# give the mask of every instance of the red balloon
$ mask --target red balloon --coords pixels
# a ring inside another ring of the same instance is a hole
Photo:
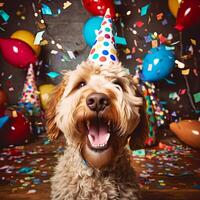
[[[17,67],[22,68],[26,68],[30,65],[28,64],[35,64],[36,60],[37,62],[37,57],[31,48],[24,42],[20,40],[16,39],[6,39],[0,38],[0,48],[3,56],[8,63]]]
[[[4,107],[0,107],[0,119],[3,115],[4,117],[5,112],[5,108]]]
[[[94,15],[97,16],[104,16],[107,9],[108,8],[110,8],[111,17],[114,18],[115,18],[115,10],[113,2],[113,0],[82,0],[82,2],[84,6],[88,11],[89,12]]]
[[[5,92],[1,89],[0,90],[0,108],[5,107],[7,103],[7,96]]]
[[[176,24],[175,28],[180,31],[200,25],[200,1],[198,0],[183,0],[185,1],[181,1],[180,7],[178,11],[176,22]]]
[[[17,145],[24,144],[26,140],[30,138],[30,128],[29,123],[25,117],[21,112],[17,112],[17,117],[15,117],[11,116],[9,120],[5,126],[1,129],[0,130],[0,138],[1,138],[0,142],[0,146]]]

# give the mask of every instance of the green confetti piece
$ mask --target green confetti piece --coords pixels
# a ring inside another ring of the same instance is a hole
[[[3,19],[6,23],[8,21],[10,17],[5,11],[1,9],[0,11],[0,15]]]
[[[195,103],[196,103],[200,102],[200,92],[199,92],[195,94],[193,94],[193,95]]]
[[[133,155],[140,156],[145,156],[145,150],[143,149],[139,149],[141,150],[137,150],[133,151]]]

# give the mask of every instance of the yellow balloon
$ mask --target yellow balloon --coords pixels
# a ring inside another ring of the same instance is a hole
[[[175,18],[177,17],[178,10],[181,2],[181,0],[168,0],[168,5],[169,9]]]
[[[51,94],[55,87],[55,85],[51,84],[44,84],[40,86],[39,85],[40,98],[43,109],[46,109],[47,105],[47,103]]]
[[[33,50],[38,57],[39,55],[41,50],[41,46],[39,45],[34,45],[35,36],[30,32],[26,30],[19,30],[15,32],[11,35],[11,38],[17,39],[21,40],[29,45]]]

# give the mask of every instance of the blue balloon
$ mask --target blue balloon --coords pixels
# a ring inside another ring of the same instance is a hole
[[[171,73],[175,63],[175,54],[172,50],[168,50],[166,45],[160,45],[159,47],[153,48],[150,51],[144,58],[143,63],[142,75],[141,79],[145,81],[157,81],[162,79]]]
[[[95,31],[100,29],[102,21],[103,21],[103,17],[97,16],[93,17],[92,17],[87,20],[84,26],[82,31],[85,42],[91,47],[92,47],[94,43],[96,38],[96,34]]]

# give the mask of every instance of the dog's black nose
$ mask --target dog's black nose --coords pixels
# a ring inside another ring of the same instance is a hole
[[[88,96],[86,100],[86,102],[87,106],[91,109],[89,110],[100,112],[98,111],[103,111],[109,104],[109,100],[107,96],[105,94],[101,93],[93,93],[89,95]]]

